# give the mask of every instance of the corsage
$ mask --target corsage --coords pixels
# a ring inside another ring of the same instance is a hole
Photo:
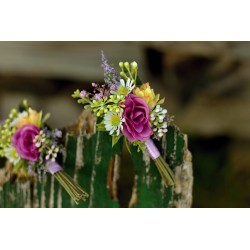
[[[142,83],[138,75],[138,64],[135,62],[130,63],[126,62],[119,62],[120,71],[119,75],[113,66],[109,64],[106,58],[102,51],[102,66],[104,70],[104,84],[92,83],[93,91],[91,92],[76,90],[72,96],[78,99],[78,103],[83,104],[85,109],[91,109],[98,119],[97,128],[102,131],[107,131],[112,137],[112,146],[114,146],[123,135],[129,150],[129,143],[138,147],[138,150],[147,151],[157,167],[163,179],[166,186],[172,186],[175,182],[175,178],[172,171],[161,155],[152,139],[160,140],[168,130],[168,125],[174,118],[168,115],[168,111],[161,106],[164,102],[164,98],[160,99],[160,94],[155,94],[149,83]]]
[[[62,132],[57,129],[50,129],[44,122],[49,118],[49,114],[43,116],[43,112],[37,112],[29,107],[27,101],[24,101],[19,110],[15,109],[12,109],[8,118],[0,124],[0,156],[8,159],[13,165],[13,173],[17,173],[21,171],[25,176],[37,176],[40,181],[45,173],[50,173],[58,180],[60,184],[68,193],[74,201],[78,204],[81,199],[85,200],[89,196],[70,176],[66,174],[62,167],[58,164],[57,160],[63,153],[64,149],[60,141],[62,137]]]

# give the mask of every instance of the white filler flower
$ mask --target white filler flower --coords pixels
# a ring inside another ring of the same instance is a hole
[[[117,137],[118,136],[123,127],[122,128],[122,123],[123,123],[125,119],[123,118],[121,113],[111,112],[109,112],[104,115],[104,122],[106,130],[110,132],[108,133],[111,135],[115,133],[116,133]]]
[[[124,96],[128,95],[134,88],[135,87],[134,82],[135,81],[131,80],[128,78],[126,82],[122,79],[120,79],[120,83],[118,84],[117,89],[116,91],[112,91],[119,95],[123,95]]]

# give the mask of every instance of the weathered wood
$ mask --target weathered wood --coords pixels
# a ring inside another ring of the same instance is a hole
[[[71,202],[69,205],[69,199],[63,196],[63,206],[83,207],[119,207],[119,204],[117,196],[117,183],[119,176],[120,156],[122,149],[122,139],[113,149],[111,145],[111,138],[107,133],[95,131],[95,127],[96,119],[91,112],[88,110],[83,112],[76,123],[66,129],[66,154],[64,166],[65,166],[65,171],[77,181],[90,196],[87,202],[82,202],[77,206]]]
[[[74,178],[90,196],[87,202],[82,202],[76,207],[119,207],[119,203],[116,194],[116,188],[117,172],[119,172],[119,155],[122,149],[122,142],[118,144],[113,148],[109,147],[111,144],[111,137],[106,133],[99,132],[87,138],[86,136],[77,136],[67,135],[67,155],[65,163],[65,170],[69,175],[74,176]],[[75,205],[69,203],[69,199],[63,196],[63,207],[75,207]],[[76,151],[72,151],[72,147],[76,149]]]
[[[34,179],[32,177],[28,180],[20,175],[19,176],[11,174],[12,170],[12,166],[8,161],[5,166],[6,167],[1,168],[0,171],[0,207],[14,207],[12,208],[21,207],[32,207],[33,191],[33,187],[32,187]]]
[[[37,182],[34,178],[29,180],[25,180],[18,178],[14,181],[9,164],[0,171],[0,182],[1,186],[0,195],[0,207],[110,207],[120,207],[118,196],[119,189],[118,185],[120,162],[120,158],[123,145],[123,140],[121,140],[112,148],[111,136],[105,132],[95,132],[95,125],[96,120],[90,111],[84,111],[75,124],[65,129],[65,143],[66,149],[64,163],[65,171],[76,180],[91,197],[85,202],[81,202],[78,206],[71,200],[66,192],[60,186],[54,178],[49,175],[45,176],[42,183]],[[138,153],[135,148],[131,148],[135,171],[135,181],[130,202],[128,207],[190,207],[192,200],[192,187],[193,181],[191,155],[187,148],[187,138],[175,126],[171,126],[165,138],[160,142],[156,142],[161,151],[163,156],[175,173],[176,181],[176,186],[173,188],[165,188],[157,169],[147,154]]]
[[[131,148],[132,154],[131,154],[135,169],[135,175],[133,191],[129,206],[132,207],[190,207],[192,202],[192,187],[193,181],[192,170],[191,155],[187,148],[187,143],[186,136],[180,132],[178,128],[174,126],[170,126],[166,136],[159,142],[155,141],[155,142],[160,150],[163,157],[166,160],[170,167],[174,172],[176,179],[176,185],[173,187],[168,187],[166,188],[156,167],[153,161],[152,161],[147,153],[137,153],[135,148]],[[187,183],[185,185],[181,182]]]
[[[0,169],[0,207],[5,208],[29,208],[29,207],[33,208],[58,207],[62,207],[61,196],[61,188],[58,183],[58,182],[53,179],[55,178],[48,175],[44,177],[42,183],[38,182],[34,177],[29,178],[15,175],[11,174],[12,168],[11,164],[7,163],[5,167]]]

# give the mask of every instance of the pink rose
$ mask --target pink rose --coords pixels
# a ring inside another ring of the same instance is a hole
[[[18,129],[13,136],[12,141],[12,143],[17,152],[21,158],[33,161],[37,161],[39,157],[39,152],[36,146],[35,145],[34,140],[35,136],[39,134],[40,131],[39,128],[32,124],[27,124]]]
[[[126,99],[124,103],[125,107],[124,109],[123,116],[125,120],[123,124],[123,133],[130,142],[136,141],[139,140],[145,141],[145,140],[149,139],[153,132],[150,126],[149,112],[149,108],[148,106],[140,97],[130,94]]]

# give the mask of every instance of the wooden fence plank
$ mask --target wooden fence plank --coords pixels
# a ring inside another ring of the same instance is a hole
[[[134,163],[135,171],[135,177],[133,191],[129,206],[132,207],[177,207],[179,202],[184,199],[188,199],[186,205],[183,201],[183,206],[190,207],[192,200],[192,195],[185,197],[182,194],[182,189],[180,189],[180,174],[175,172],[178,168],[182,173],[187,165],[184,158],[187,153],[187,145],[185,135],[180,132],[178,128],[174,126],[170,126],[166,135],[160,142],[156,141],[155,142],[163,157],[167,162],[172,170],[174,171],[177,184],[173,187],[168,187],[166,188],[154,163],[149,157],[148,153],[137,153],[135,148],[131,148],[132,152],[131,156]],[[192,172],[188,172],[187,181],[190,185],[187,193],[192,193],[193,175],[192,177]],[[192,170],[191,160],[187,161]]]
[[[111,136],[106,132],[95,132],[95,117],[88,111],[84,111],[77,123],[65,129],[65,144],[66,150],[63,164],[66,172],[76,180],[90,196],[88,200],[77,205],[73,202],[65,191],[60,186],[53,176],[46,175],[41,183],[32,178],[26,181],[18,178],[14,181],[14,177],[11,173],[11,168],[9,164],[0,169],[0,207],[65,207],[69,208],[106,207],[116,208],[120,207],[118,196],[119,189],[118,185],[120,162],[120,157],[122,152],[123,140],[121,140],[112,148]],[[157,169],[147,154],[138,153],[136,148],[131,148],[132,152],[131,156],[134,164],[135,172],[135,180],[130,202],[128,207],[190,207],[192,202],[192,187],[193,183],[191,155],[187,148],[187,137],[179,131],[178,127],[171,126],[166,136],[161,141],[156,143],[162,154],[173,170],[176,177],[176,186],[167,188],[164,185]]]

